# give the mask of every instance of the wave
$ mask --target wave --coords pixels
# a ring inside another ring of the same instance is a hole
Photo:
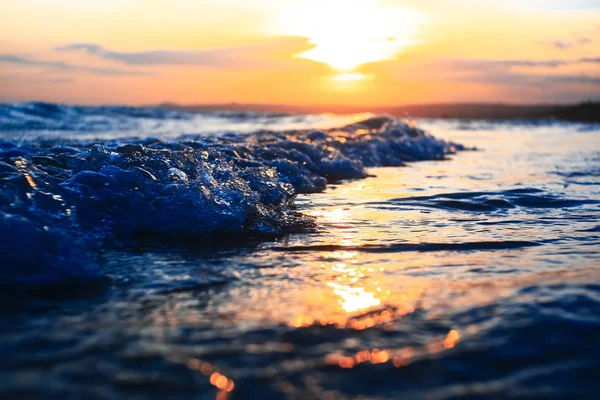
[[[190,112],[173,110],[165,107],[87,106],[78,106],[38,102],[28,102],[15,104],[0,104],[0,130],[4,137],[15,139],[51,138],[90,139],[109,139],[153,136],[163,138],[173,138],[185,134],[212,136],[228,132],[249,133],[261,130],[275,130],[279,131],[305,129],[321,129],[337,127],[371,117],[372,114],[343,115],[337,116],[328,114],[310,115],[292,115],[288,114],[228,111],[218,111]]]
[[[324,252],[347,251],[358,251],[366,253],[387,253],[410,252],[428,252],[451,251],[499,250],[515,249],[539,246],[541,243],[530,241],[480,241],[478,242],[435,243],[398,243],[383,245],[370,245],[368,244],[356,246],[331,245],[290,246],[283,248],[272,248],[273,251],[295,252],[314,251]]]
[[[0,235],[3,239],[0,245],[0,253],[8,255],[0,272],[0,281],[4,283],[51,283],[94,279],[101,274],[99,265],[93,261],[96,251],[123,241],[201,239],[215,236],[240,237],[271,237],[289,233],[311,231],[315,226],[313,219],[297,212],[294,203],[295,194],[323,191],[328,182],[367,177],[366,166],[399,166],[406,161],[444,159],[446,155],[465,148],[458,144],[442,141],[419,129],[388,117],[377,117],[329,132],[307,130],[290,133],[230,134],[219,137],[186,136],[176,140],[166,141],[152,138],[126,142],[110,140],[95,144],[72,140],[0,141]],[[50,107],[45,112],[51,115],[64,112]]]
[[[471,131],[475,132],[486,131],[492,131],[518,133],[525,129],[530,131],[542,128],[546,132],[562,132],[566,130],[584,133],[596,133],[600,131],[600,123],[596,122],[584,122],[566,121],[554,119],[475,119],[455,119],[449,118],[445,119],[433,118],[418,118],[420,126],[430,126],[446,130]]]
[[[156,107],[147,107],[143,108],[119,106],[88,107],[36,102],[9,104],[0,105],[0,130],[7,131],[52,130],[65,131],[69,130],[98,131],[131,127],[135,121],[130,121],[137,119],[172,120],[191,120],[194,115],[186,113],[174,111]]]
[[[488,212],[519,207],[526,208],[568,208],[591,204],[600,204],[600,201],[592,199],[574,199],[566,198],[534,188],[521,188],[495,192],[463,192],[438,194],[431,196],[416,196],[392,199],[385,202],[385,205],[393,204],[398,206],[407,205],[429,208],[447,209],[474,212]]]

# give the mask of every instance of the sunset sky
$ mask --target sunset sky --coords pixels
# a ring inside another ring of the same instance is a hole
[[[342,105],[388,105],[459,102],[561,103],[600,98],[600,1],[554,0],[417,0],[113,0],[93,1],[71,0],[0,0],[0,102],[35,100],[84,104],[155,104],[168,101],[186,104],[240,103]]]

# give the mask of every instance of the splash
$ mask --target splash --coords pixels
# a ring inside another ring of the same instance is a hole
[[[151,138],[126,142],[107,140],[100,143],[54,139],[42,141],[0,142],[0,177],[2,184],[0,211],[0,231],[5,239],[0,246],[3,254],[12,254],[1,274],[2,282],[50,283],[93,278],[102,273],[93,258],[99,249],[118,244],[151,241],[174,243],[201,243],[209,238],[224,236],[246,239],[274,237],[296,232],[307,232],[315,229],[313,218],[295,211],[294,197],[299,193],[312,193],[324,190],[328,182],[366,178],[368,166],[398,166],[407,161],[441,159],[461,146],[436,139],[425,132],[389,117],[377,117],[325,132],[319,131],[265,132],[247,135],[229,134],[218,137],[186,136],[169,142]],[[47,113],[63,113],[65,109],[49,107]],[[127,113],[142,113],[128,109]]]

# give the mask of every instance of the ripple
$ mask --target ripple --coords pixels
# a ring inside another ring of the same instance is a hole
[[[349,131],[230,134],[214,140],[191,135],[177,140],[102,141],[103,150],[87,142],[0,143],[0,203],[2,278],[32,277],[20,285],[3,285],[0,295],[0,398],[372,398],[445,399],[468,398],[596,398],[600,388],[598,371],[600,319],[599,193],[592,177],[568,177],[581,183],[569,186],[555,171],[586,171],[598,157],[596,133],[569,124],[520,124],[468,123],[477,130],[456,132],[448,122],[436,133],[486,148],[486,152],[463,152],[451,162],[440,158],[398,168],[365,169],[369,165],[400,165],[442,142],[412,128],[403,133],[385,117],[358,124]],[[229,229],[240,215],[236,194],[250,195],[253,205],[282,204],[260,218],[250,212],[247,220],[275,221],[274,230],[284,216],[292,227],[300,210],[313,222],[291,235],[279,234],[248,241],[248,227],[211,236],[186,236],[195,229],[205,233],[207,226]],[[340,181],[319,192],[326,182],[339,179],[345,170],[351,180],[364,172],[365,179]],[[127,234],[137,226],[155,227],[144,236]],[[39,118],[50,118],[61,110],[39,108]],[[161,191],[172,185],[188,191],[186,196]],[[173,200],[174,208],[157,207],[160,196]],[[307,193],[288,203],[287,182],[295,193]],[[192,218],[184,199],[189,199],[201,217]],[[420,137],[425,143],[405,142],[404,137]],[[345,159],[362,161],[359,170]],[[39,288],[35,279],[53,284]],[[403,144],[393,149],[388,140]]]
[[[438,194],[431,196],[415,196],[391,199],[388,202],[392,204],[401,206],[408,205],[415,205],[419,207],[428,207],[435,208],[477,212],[490,212],[503,209],[508,209],[517,207],[526,208],[536,208],[540,209],[549,208],[571,208],[586,205],[591,205],[600,204],[600,200],[590,199],[572,199],[564,197],[538,189],[530,188],[523,188],[496,192],[463,192]]]
[[[290,246],[283,248],[272,248],[271,251],[296,252],[324,252],[347,251],[358,251],[368,253],[389,253],[412,252],[428,252],[451,251],[484,251],[513,249],[540,246],[541,243],[526,241],[482,241],[478,242],[440,243],[399,243],[383,245],[362,245],[358,246],[330,245],[298,246]]]

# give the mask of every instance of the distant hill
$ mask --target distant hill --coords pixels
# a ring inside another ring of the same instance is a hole
[[[551,113],[554,118],[561,120],[591,122],[600,122],[600,102],[590,102],[581,103],[576,105],[557,107],[552,110]]]
[[[240,104],[236,103],[207,105],[179,105],[172,103],[161,104],[160,107],[191,112],[222,111],[243,111],[273,113],[303,114],[308,113],[332,113],[345,114],[363,112],[368,112],[415,118],[479,119],[498,120],[522,119],[526,120],[549,119],[586,122],[600,122],[600,101],[596,102],[590,101],[572,105],[521,105],[499,104],[435,104],[380,107],[340,106],[304,106],[249,104]]]

